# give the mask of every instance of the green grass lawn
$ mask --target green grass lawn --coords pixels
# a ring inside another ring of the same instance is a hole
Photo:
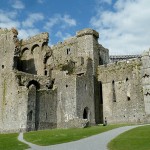
[[[118,127],[124,126],[126,125],[112,125],[104,126],[101,125],[97,126],[85,128],[71,129],[60,129],[46,130],[42,131],[30,132],[24,134],[24,138],[25,140],[38,145],[42,145],[44,146],[58,144],[73,141],[77,140],[93,135],[107,131]]]
[[[110,150],[150,150],[150,126],[148,125],[146,126],[138,127],[134,129],[128,131],[124,133],[123,133],[109,143],[108,146]]]
[[[24,150],[28,148],[29,148],[29,146],[18,141],[17,136],[18,138],[18,134],[16,133],[14,134],[0,134],[0,150]]]

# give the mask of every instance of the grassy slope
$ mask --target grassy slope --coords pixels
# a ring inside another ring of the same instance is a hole
[[[16,133],[12,134],[0,134],[0,150],[24,150],[28,148],[29,146],[20,142],[17,140],[18,134]]]
[[[76,129],[60,129],[48,130],[33,132],[25,133],[24,135],[24,139],[32,143],[39,145],[52,145],[62,143],[78,140],[82,138],[84,138],[93,135],[110,130],[124,125],[112,125],[104,126],[100,125],[102,126],[97,126],[93,127]]]
[[[150,150],[150,126],[141,126],[143,127],[139,127],[128,131],[120,135],[109,143],[108,146],[110,150]]]

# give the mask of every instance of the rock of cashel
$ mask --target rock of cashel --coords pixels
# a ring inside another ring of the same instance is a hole
[[[9,29],[0,29],[0,58],[1,62],[0,71],[0,133],[39,130],[57,128],[72,128],[83,127],[87,125],[93,125],[103,123],[105,117],[107,119],[107,123],[150,123],[150,50],[144,51],[142,55],[109,56],[109,50],[103,47],[98,41],[99,33],[92,29],[84,29],[77,32],[75,36],[68,39],[53,46],[48,46],[49,37],[49,33],[42,33],[25,40],[21,40],[17,38],[18,32],[15,28]]]

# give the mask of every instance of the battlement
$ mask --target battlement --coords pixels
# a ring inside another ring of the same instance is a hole
[[[92,29],[87,28],[82,30],[81,30],[76,33],[76,37],[80,37],[86,35],[92,35],[96,37],[97,38],[99,38],[99,33]]]
[[[49,34],[46,32],[42,33],[41,33],[32,37],[28,38],[30,39],[22,40],[22,46],[36,42],[42,42],[40,41],[44,42],[42,41],[47,42],[49,39]]]

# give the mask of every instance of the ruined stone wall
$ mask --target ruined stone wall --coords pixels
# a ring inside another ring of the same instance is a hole
[[[52,78],[55,78],[55,85],[57,89],[57,127],[60,128],[65,128],[72,127],[72,124],[68,125],[67,125],[69,121],[77,117],[76,106],[76,76],[74,75],[67,75],[65,71],[54,70],[52,73]]]
[[[4,29],[0,29],[0,61],[1,59],[0,73],[3,72],[10,72],[8,71],[12,70],[14,62],[14,55],[16,46],[15,41],[16,38],[18,33],[17,32],[14,28],[14,30],[12,29],[13,30]]]
[[[140,59],[134,59],[126,61],[120,62],[119,62],[98,67],[98,80],[102,82],[103,106],[103,116],[107,118],[108,123],[126,123],[130,122],[137,123],[144,122],[146,117],[145,114],[145,109],[143,95],[143,90],[141,76],[141,71],[142,63]]]
[[[27,131],[43,129],[48,129],[56,127],[57,119],[56,113],[57,107],[57,91],[53,85],[49,85],[51,82],[51,78],[49,77],[43,76],[39,76],[31,74],[20,72],[19,73],[17,70],[16,75],[18,79],[18,84],[26,88],[27,90],[27,98],[26,96],[27,102],[27,110],[25,113],[25,114],[27,117],[26,129]]]
[[[105,48],[101,45],[99,43],[99,50],[100,52],[99,57],[100,55],[99,61],[99,65],[108,64],[109,62],[109,50]]]
[[[26,88],[22,87],[21,88],[18,84],[18,79],[13,71],[14,67],[14,56],[16,52],[16,49],[18,45],[16,45],[17,39],[17,31],[14,29],[9,30],[5,29],[0,29],[0,58],[1,62],[0,73],[0,132],[16,132],[20,130],[21,129],[25,130],[26,126],[26,119],[27,99],[27,93]]]
[[[18,86],[18,79],[14,73],[15,72],[10,72],[6,74],[2,73],[0,77],[0,117],[0,132],[17,132],[21,129],[22,130],[26,130],[26,126],[27,122],[26,123],[27,117],[27,105],[28,95],[27,88]]]
[[[84,74],[86,75],[77,76],[76,84],[77,96],[77,105],[76,103],[77,111],[77,116],[82,119],[86,119],[88,120],[90,124],[95,124],[95,108],[94,95],[93,90],[94,86],[93,82],[94,78],[93,78],[92,74]],[[84,112],[85,111],[87,112]],[[85,113],[87,114],[84,114]]]
[[[38,114],[37,118],[38,128],[40,130],[45,129],[49,129],[56,128],[57,126],[57,91],[56,89],[54,90],[38,90],[37,93],[37,108]]]
[[[142,65],[143,63],[142,70],[142,79],[143,91],[144,103],[145,107],[145,111],[147,118],[147,122],[150,122],[150,50],[146,51],[145,51],[142,56]]]
[[[79,72],[80,69],[80,72],[83,68],[86,69],[88,68],[86,68],[88,61],[88,60],[90,57],[93,61],[93,69],[94,73],[96,73],[96,69],[99,63],[100,54],[100,50],[103,55],[104,55],[108,54],[108,50],[102,49],[98,43],[98,39],[99,35],[95,30],[89,29],[83,29],[85,30],[78,31],[76,34],[76,36],[59,43],[58,44],[53,46],[52,49],[52,57],[48,59],[48,65],[54,65],[51,67],[55,68],[62,65],[63,64],[65,64],[71,60],[74,62],[76,72]]]
[[[56,66],[58,65],[67,63],[70,60],[74,60],[74,61],[76,60],[77,52],[77,43],[76,38],[71,38],[67,40],[66,40],[63,42],[61,42],[56,45],[52,47],[53,54],[53,58],[50,59],[53,59],[53,65]],[[52,60],[48,60],[50,61],[48,63],[50,64]]]
[[[48,33],[42,33],[40,34],[35,36],[31,38],[26,40],[22,40],[21,43],[21,51],[20,62],[20,66],[19,70],[25,72],[37,75],[45,75],[46,65],[46,58],[47,60],[49,56],[50,58],[51,52],[51,50],[49,46],[48,45]]]

